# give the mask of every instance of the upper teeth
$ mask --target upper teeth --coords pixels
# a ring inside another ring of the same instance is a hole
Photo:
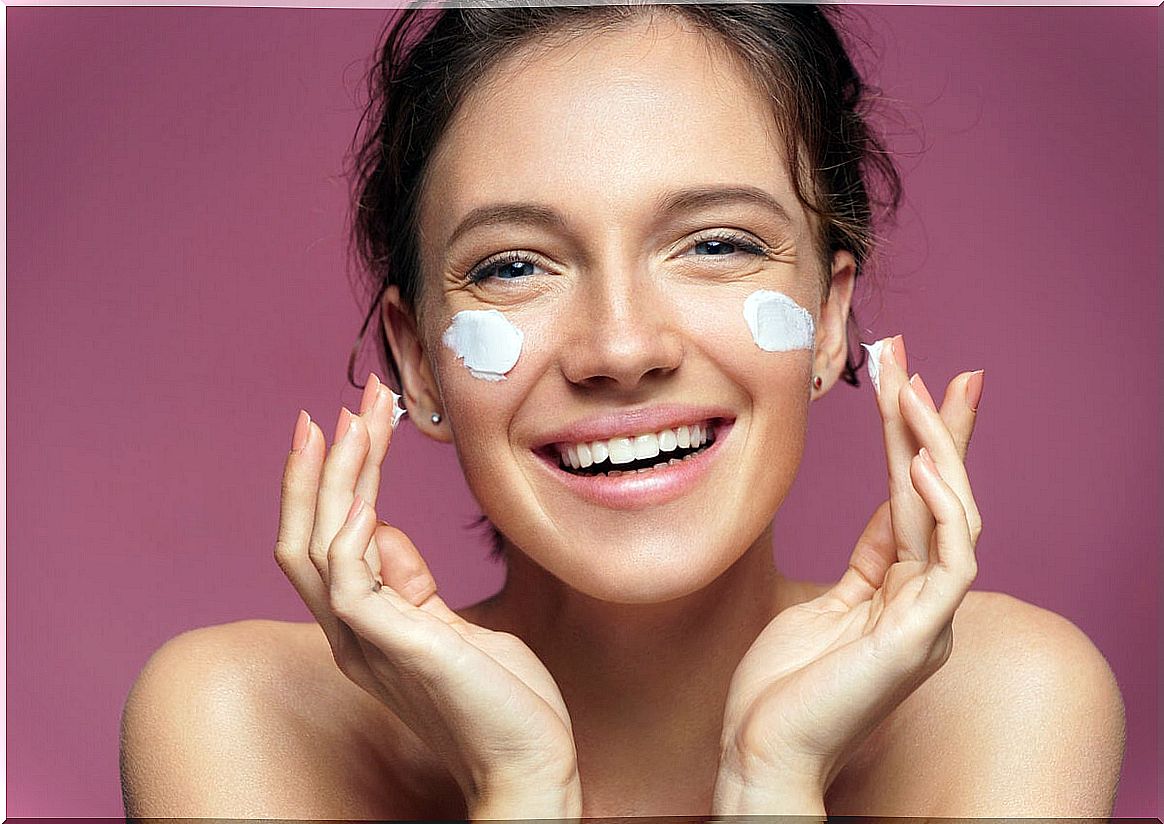
[[[663,452],[670,452],[680,448],[698,448],[709,440],[709,427],[707,423],[665,429],[657,432],[630,436],[622,436],[604,440],[556,445],[563,463],[573,468],[585,468],[609,459],[612,464],[626,464],[637,460],[653,458]]]

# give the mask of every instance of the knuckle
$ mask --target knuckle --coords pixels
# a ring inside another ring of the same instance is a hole
[[[328,604],[333,613],[342,620],[348,622],[359,614],[364,593],[353,592],[350,587],[344,587],[333,584],[328,590]]]
[[[274,558],[279,567],[285,571],[290,567],[293,554],[293,549],[284,541],[278,539],[275,543],[273,553]]]

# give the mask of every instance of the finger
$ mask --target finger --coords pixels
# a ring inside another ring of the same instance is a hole
[[[951,432],[936,409],[920,375],[915,374],[901,390],[900,405],[904,417],[911,428],[917,441],[929,451],[944,480],[954,491],[958,497],[968,520],[968,527],[973,541],[977,540],[981,527],[981,520],[971,488],[962,455]]]
[[[319,476],[324,457],[324,436],[305,411],[301,411],[293,441],[293,449],[286,459],[282,484],[279,527],[274,552],[276,561],[325,633],[331,644],[338,635],[339,623],[329,608],[326,588],[308,556],[308,549],[313,530]]]
[[[438,595],[436,583],[426,562],[411,540],[401,530],[381,521],[376,528],[373,540],[379,551],[383,584],[398,594],[409,603],[431,613],[447,623],[460,623],[464,620],[450,609]]]
[[[364,641],[368,641],[386,655],[414,655],[421,634],[413,621],[408,621],[402,613],[413,608],[398,593],[386,586],[378,586],[363,555],[378,526],[374,511],[356,495],[343,523],[329,546],[327,560],[330,576],[328,587],[329,605],[333,612]]]
[[[900,410],[899,399],[901,387],[907,382],[905,349],[902,336],[886,339],[871,347],[871,354],[877,354],[878,379],[875,383],[877,401],[883,424],[883,435],[887,462],[894,546],[901,560],[925,560],[933,527],[933,519],[924,503],[917,494],[910,480],[910,461],[920,446]]]
[[[369,446],[367,428],[358,416],[343,407],[337,423],[335,440],[323,464],[316,503],[315,520],[308,553],[324,583],[328,582],[327,552],[331,542],[342,525],[355,497],[355,484]]]
[[[921,497],[925,500],[936,521],[935,534],[936,562],[927,572],[926,581],[918,597],[937,609],[942,622],[950,621],[977,574],[977,563],[964,509],[954,490],[945,480],[927,449],[923,448],[911,463],[911,476]]]
[[[355,486],[355,492],[375,510],[381,481],[381,467],[390,444],[392,433],[393,404],[391,394],[374,373],[369,373],[358,416],[366,423],[369,437],[369,448]]]
[[[952,435],[961,459],[965,460],[977,418],[976,411],[982,392],[984,373],[981,369],[977,371],[960,374],[948,384],[939,413]]]
[[[397,414],[392,392],[383,385],[376,375],[370,372],[366,382],[359,410],[359,417],[368,425],[369,449],[355,485],[355,492],[375,510],[380,489],[382,465],[389,447]],[[365,557],[375,577],[379,578],[381,572],[379,553],[373,540],[367,547]]]

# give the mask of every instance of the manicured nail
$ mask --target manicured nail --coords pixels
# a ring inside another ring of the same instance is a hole
[[[936,465],[933,460],[931,455],[925,447],[922,447],[918,453],[923,462],[936,473],[938,472]]]
[[[891,340],[890,349],[894,358],[903,371],[907,369],[907,361],[906,350],[904,344],[903,336],[899,334]]]
[[[304,410],[300,410],[297,420],[293,435],[292,446],[292,452],[300,452],[306,444],[309,432],[310,416]]]
[[[937,408],[919,373],[915,373],[910,379],[910,385],[914,388],[917,393],[931,410],[937,412]]]
[[[342,407],[337,423],[333,440],[333,445],[345,438],[354,430],[354,417],[346,407]]]
[[[380,383],[374,373],[369,373],[364,389],[359,410],[360,415],[365,414],[372,406],[376,400]]]
[[[358,495],[356,495],[345,521],[345,525],[350,525],[355,522],[356,519],[364,504],[362,498]]]
[[[966,401],[971,410],[977,412],[983,389],[984,381],[984,370],[977,370],[970,375],[966,385]]]

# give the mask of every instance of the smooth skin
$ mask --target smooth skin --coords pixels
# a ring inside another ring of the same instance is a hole
[[[844,576],[833,586],[788,580],[774,566],[770,526],[800,463],[809,405],[833,387],[842,370],[855,264],[847,251],[834,253],[827,290],[811,249],[812,223],[793,198],[763,96],[748,97],[749,78],[696,35],[663,14],[646,28],[615,31],[508,60],[466,104],[441,144],[422,214],[426,279],[415,312],[390,288],[382,311],[413,426],[454,446],[481,507],[511,541],[506,586],[496,597],[459,611],[444,604],[417,546],[374,514],[391,434],[391,398],[372,376],[357,415],[343,411],[330,450],[320,426],[301,417],[286,468],[275,558],[317,620],[306,626],[254,620],[185,633],[156,652],[133,689],[123,720],[123,779],[130,816],[310,818],[510,818],[768,813],[957,816],[1097,816],[1110,814],[1123,748],[1123,707],[1109,667],[1087,637],[1062,617],[1001,594],[971,592],[980,520],[963,464],[978,401],[972,372],[953,378],[937,410],[919,377],[909,378],[902,339],[885,348],[877,406],[883,425],[890,494],[859,538]],[[583,504],[549,478],[532,453],[550,427],[607,409],[710,400],[730,406],[734,420],[697,495],[629,514]],[[471,378],[438,338],[456,310],[500,308],[527,333],[522,359],[502,384]],[[778,288],[811,310],[819,333],[814,351],[773,355],[755,348],[738,314],[743,298],[755,288]],[[560,214],[555,228],[495,227],[453,239],[453,225],[473,207],[502,198],[548,201]],[[720,184],[753,185],[782,202],[786,220],[751,204],[669,212],[653,208],[661,192]],[[508,249],[533,250],[536,272],[466,284],[467,267]],[[696,250],[724,226],[746,231],[771,249],[763,259],[738,250],[713,261]],[[706,101],[735,100],[729,117]]]

